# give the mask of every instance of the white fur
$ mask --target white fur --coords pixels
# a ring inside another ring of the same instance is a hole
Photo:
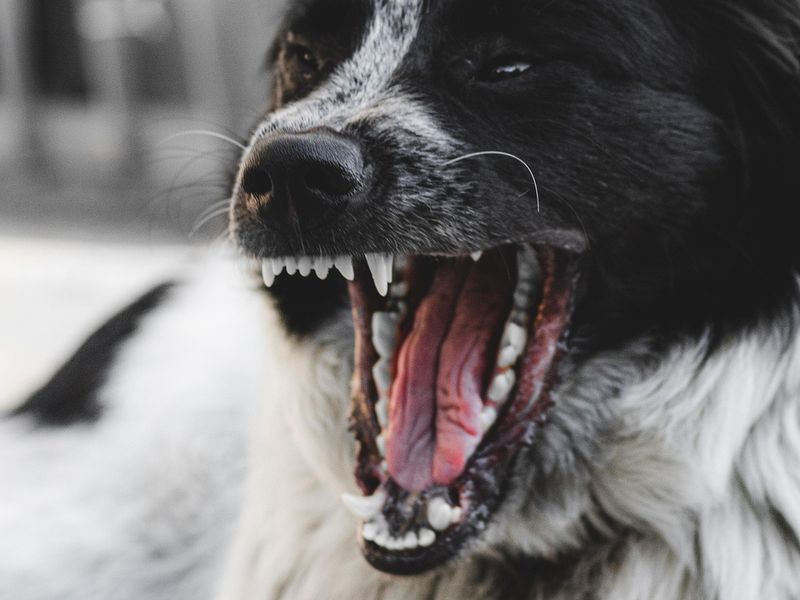
[[[504,508],[478,552],[492,558],[495,548],[515,549],[551,557],[568,550],[579,551],[587,536],[580,515],[603,527],[587,497],[591,490],[606,513],[630,529],[607,544],[618,552],[613,561],[604,552],[580,557],[572,580],[565,580],[560,594],[532,586],[525,597],[572,598],[584,592],[615,600],[701,598],[751,599],[800,597],[800,547],[783,537],[767,514],[771,505],[778,508],[796,531],[800,529],[800,345],[784,347],[787,334],[776,322],[729,340],[706,360],[707,340],[679,345],[655,366],[642,367],[642,350],[600,356],[583,367],[558,394],[566,405],[575,398],[606,404],[615,425],[587,488],[570,496],[571,504],[554,513],[533,508],[521,516]],[[374,571],[358,556],[354,519],[339,506],[338,493],[352,485],[353,456],[350,438],[331,430],[331,423],[343,424],[347,399],[346,372],[342,373],[337,343],[296,347],[274,335],[274,351],[291,357],[296,371],[317,373],[309,385],[283,385],[299,378],[286,378],[275,395],[289,401],[270,405],[262,430],[286,419],[290,427],[264,436],[256,449],[243,520],[220,599],[267,598],[435,598],[476,597],[470,559],[435,574],[413,579],[391,578]],[[603,378],[626,381],[618,397],[598,397]],[[281,451],[293,444],[304,451],[297,453]]]
[[[489,597],[503,580],[502,548],[551,557],[574,553],[574,566],[554,590],[532,581],[522,598],[574,598],[586,593],[613,600],[698,598],[785,599],[800,597],[800,548],[773,517],[779,510],[790,529],[800,530],[800,353],[794,322],[772,322],[727,340],[706,359],[707,340],[676,346],[665,358],[649,354],[645,343],[599,357],[582,366],[559,390],[552,421],[539,442],[546,447],[575,412],[610,425],[583,484],[564,487],[563,503],[521,505],[512,494],[471,557],[419,578],[393,578],[374,571],[361,557],[356,542],[356,520],[339,505],[339,492],[353,490],[354,447],[346,425],[352,336],[344,314],[311,342],[300,343],[283,336],[275,311],[265,310],[261,296],[232,282],[225,268],[213,267],[200,279],[174,292],[168,303],[147,319],[141,332],[124,350],[101,397],[111,408],[98,425],[28,431],[19,421],[3,423],[0,436],[0,598],[12,600],[198,599],[415,598]],[[580,553],[588,543],[587,523],[606,537],[586,555]],[[244,431],[246,422],[254,434],[247,454]],[[603,527],[609,517],[625,528]],[[248,476],[241,496],[246,454]],[[474,581],[479,561],[483,580]],[[249,420],[257,400],[259,416]]]
[[[398,0],[391,2],[376,3],[374,15],[366,30],[363,41],[355,53],[336,70],[326,82],[305,98],[271,114],[267,120],[256,129],[252,143],[275,131],[303,131],[323,125],[339,128],[355,114],[370,107],[378,98],[386,96],[387,88],[391,88],[391,79],[408,52],[418,32],[423,0]]]
[[[244,470],[244,421],[258,397],[263,395],[260,383],[264,333],[259,324],[264,308],[261,299],[244,292],[221,263],[205,267],[204,277],[174,291],[161,309],[146,318],[138,335],[123,349],[99,398],[108,409],[98,424],[56,429],[32,429],[25,420],[0,421],[0,596],[1,600],[203,598],[218,576],[222,557],[237,513]]]

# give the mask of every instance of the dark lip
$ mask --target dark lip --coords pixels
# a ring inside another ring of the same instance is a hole
[[[457,493],[461,504],[466,506],[461,520],[436,535],[436,541],[430,547],[411,550],[390,551],[359,536],[362,552],[369,563],[379,570],[396,575],[415,575],[437,568],[457,556],[488,527],[490,520],[506,497],[515,461],[522,451],[533,444],[538,431],[545,423],[547,413],[553,404],[550,393],[557,383],[557,367],[567,352],[571,318],[577,293],[581,256],[587,247],[583,236],[556,230],[540,237],[535,245],[541,262],[543,255],[548,262],[548,280],[563,291],[555,290],[555,298],[566,299],[568,306],[561,306],[564,318],[556,350],[547,362],[546,371],[542,376],[543,386],[535,402],[521,401],[524,396],[531,397],[533,391],[520,383],[514,398],[497,422],[505,424],[489,432],[461,475],[449,488],[449,493]],[[372,406],[377,393],[371,378],[364,370],[356,367],[354,377],[360,379],[360,384],[353,387],[363,392],[354,394],[351,426],[359,445],[355,478],[366,495],[373,492],[382,484],[374,469],[378,452],[374,440],[379,430]],[[383,514],[391,524],[393,519],[402,525],[402,519],[392,514],[393,507],[399,506],[407,493],[389,478],[383,485],[388,497]],[[367,293],[354,304],[354,324],[363,326],[380,301]],[[357,335],[356,352],[359,360],[374,362],[374,352],[370,343],[362,344],[363,335]],[[544,307],[544,299],[538,308],[534,336],[540,319],[548,317],[541,312],[556,309]],[[528,356],[534,347],[534,340],[526,349],[526,369],[533,358]],[[361,270],[355,281],[361,281],[369,275]],[[358,292],[358,284],[351,284],[351,295]],[[543,238],[555,244],[538,244]]]

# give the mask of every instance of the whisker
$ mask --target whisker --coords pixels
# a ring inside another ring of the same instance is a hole
[[[537,212],[540,212],[540,197],[538,185],[532,169],[523,159],[513,154],[501,151],[482,151],[467,154],[450,160],[445,163],[441,166],[446,167],[461,161],[477,157],[488,155],[492,155],[501,156],[513,159],[524,165],[528,172],[533,183],[536,199]]]
[[[226,199],[219,201],[212,204],[198,215],[197,220],[200,220],[206,217],[207,214],[220,210],[228,207],[230,203],[230,199]]]
[[[205,136],[219,139],[234,145],[244,151],[248,148],[234,139],[224,134],[208,130],[189,130],[181,132],[166,137],[156,144],[156,147],[161,146],[175,139],[188,136],[197,135]]]
[[[229,209],[226,207],[209,212],[203,217],[198,219],[198,221],[191,231],[190,236],[197,234],[202,227],[214,219],[221,216],[227,214]]]

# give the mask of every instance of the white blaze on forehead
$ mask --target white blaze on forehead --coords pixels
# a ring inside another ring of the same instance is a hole
[[[302,131],[323,125],[338,128],[360,110],[365,108],[385,91],[394,74],[407,54],[417,34],[422,11],[423,0],[378,0],[375,4],[374,13],[362,42],[351,58],[338,67],[327,82],[306,98],[272,114],[257,130],[251,143],[274,131]]]

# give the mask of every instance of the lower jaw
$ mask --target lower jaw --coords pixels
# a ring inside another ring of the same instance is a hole
[[[490,524],[491,518],[506,496],[514,464],[521,451],[533,443],[552,404],[550,393],[557,380],[557,366],[567,347],[568,331],[578,273],[577,255],[551,246],[516,246],[488,251],[481,260],[516,258],[514,290],[518,292],[521,268],[534,267],[538,274],[534,288],[528,291],[530,303],[510,302],[509,319],[521,324],[527,337],[521,353],[510,370],[514,372],[512,388],[503,398],[489,391],[499,368],[492,361],[503,352],[502,332],[496,331],[487,347],[481,416],[483,424],[479,442],[459,472],[421,478],[423,485],[409,485],[408,470],[387,462],[386,445],[396,441],[385,437],[398,427],[386,417],[386,393],[380,393],[372,369],[380,357],[373,341],[372,316],[396,302],[406,301],[412,309],[419,306],[426,293],[424,283],[408,290],[409,297],[384,299],[373,290],[366,265],[361,265],[350,289],[356,335],[356,354],[351,425],[358,443],[356,479],[364,497],[343,496],[345,502],[361,520],[359,539],[366,559],[376,568],[394,574],[418,574],[437,567],[456,556]],[[470,261],[469,257],[455,258],[412,258],[406,272],[397,274],[413,282],[425,260],[435,265],[437,261]],[[414,319],[413,310],[405,320],[406,335]],[[397,333],[402,337],[402,323]]]

